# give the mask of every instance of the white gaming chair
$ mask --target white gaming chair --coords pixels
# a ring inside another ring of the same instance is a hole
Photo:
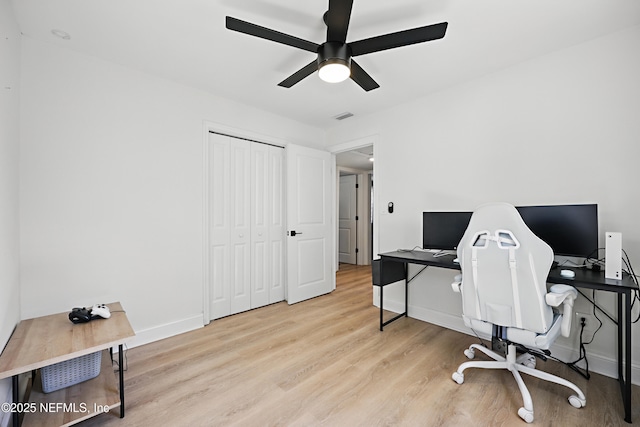
[[[575,384],[554,375],[535,369],[535,358],[527,353],[516,358],[517,343],[529,349],[548,350],[558,335],[569,336],[571,326],[572,308],[577,292],[573,287],[565,285],[553,285],[547,293],[546,281],[553,259],[552,249],[529,229],[513,206],[505,203],[493,203],[480,206],[473,214],[457,250],[457,254],[462,272],[452,285],[454,291],[462,293],[464,323],[478,334],[489,335],[507,343],[507,358],[478,344],[473,344],[463,353],[470,359],[474,359],[476,349],[490,357],[494,361],[469,361],[461,364],[452,377],[459,385],[464,382],[464,370],[469,368],[507,369],[513,373],[523,398],[524,406],[518,410],[518,415],[529,423],[533,421],[533,406],[531,396],[521,377],[520,372],[571,388],[577,395],[569,396],[569,403],[578,409],[586,405],[585,395]],[[551,307],[559,307],[556,313]]]

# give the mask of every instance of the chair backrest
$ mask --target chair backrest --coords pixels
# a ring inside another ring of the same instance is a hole
[[[505,203],[492,203],[480,206],[472,215],[468,226],[458,246],[457,254],[462,272],[462,296],[464,316],[502,326],[519,328],[539,333],[546,333],[553,322],[553,310],[545,303],[546,281],[553,259],[553,250],[529,229],[513,205]]]

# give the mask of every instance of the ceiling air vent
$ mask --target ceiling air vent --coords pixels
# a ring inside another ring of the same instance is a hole
[[[337,120],[343,120],[347,118],[351,117],[355,114],[349,112],[345,112],[333,117]]]

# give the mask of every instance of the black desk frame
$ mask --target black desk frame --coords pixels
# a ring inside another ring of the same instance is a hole
[[[374,285],[380,287],[380,331],[388,324],[402,317],[408,317],[408,299],[409,283],[426,268],[430,266],[455,270],[460,270],[459,264],[453,262],[454,255],[435,257],[433,253],[418,251],[400,251],[380,254],[380,259],[375,262],[373,267]],[[632,363],[631,354],[631,328],[632,320],[631,316],[632,292],[638,289],[632,278],[624,273],[622,280],[608,279],[604,278],[604,271],[596,272],[585,269],[572,269],[575,273],[575,278],[568,278],[560,276],[560,268],[550,270],[547,281],[549,283],[566,284],[579,288],[592,289],[602,291],[613,292],[617,294],[617,333],[618,347],[617,351],[618,377],[624,408],[626,422],[631,423],[631,367]],[[405,282],[405,308],[404,312],[383,323],[383,287],[402,280]],[[426,266],[412,277],[408,278],[408,267],[409,263]]]

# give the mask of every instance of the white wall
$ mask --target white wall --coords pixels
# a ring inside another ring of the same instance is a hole
[[[0,0],[0,65],[0,127],[0,351],[3,349],[20,318],[19,261],[19,222],[18,218],[19,172],[19,89],[20,57],[20,33],[14,17],[12,5],[9,0]],[[10,379],[0,380],[0,402],[10,401]],[[0,413],[0,425],[10,422],[7,414]]]
[[[600,243],[606,230],[623,232],[623,246],[640,272],[640,203],[637,186],[640,181],[640,55],[640,27],[636,27],[536,59],[435,94],[408,105],[404,105],[367,117],[355,117],[332,128],[328,135],[329,146],[373,134],[379,135],[376,150],[377,249],[381,252],[421,245],[421,212],[427,210],[471,210],[486,201],[506,201],[518,205],[536,204],[599,203]],[[412,285],[410,315],[452,327],[462,328],[460,295],[452,293],[449,284],[454,273],[434,270],[425,274]],[[591,362],[597,359],[601,371],[613,374],[611,361],[616,360],[614,327],[608,320],[588,350]],[[634,329],[634,366],[640,366],[640,334]],[[597,300],[615,313],[611,295],[600,292]],[[399,309],[402,303],[401,288],[386,294]],[[576,335],[559,344],[575,349]],[[581,299],[576,309],[590,312],[590,306]],[[396,208],[393,214],[386,213],[387,203],[393,201]]]
[[[25,36],[22,43],[21,148],[21,290],[23,318],[64,311],[98,302],[121,301],[137,334],[136,344],[202,326],[203,288],[203,150],[204,121],[212,122],[303,145],[322,147],[325,132],[269,113],[214,97],[206,93],[65,49],[37,41]]]

